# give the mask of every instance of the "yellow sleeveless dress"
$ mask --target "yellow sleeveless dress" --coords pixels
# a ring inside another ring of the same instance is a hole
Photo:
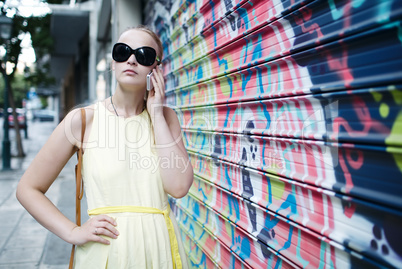
[[[94,117],[88,140],[84,148],[82,173],[90,217],[100,214],[106,214],[114,218],[117,223],[116,227],[120,234],[117,239],[105,237],[110,241],[110,245],[92,242],[77,247],[74,264],[74,268],[156,268],[188,268],[186,257],[174,215],[170,212],[167,195],[164,191],[158,164],[164,160],[158,160],[157,152],[150,147],[155,143],[149,115],[145,109],[141,114],[126,118],[120,117],[109,111],[101,102],[94,105]]]

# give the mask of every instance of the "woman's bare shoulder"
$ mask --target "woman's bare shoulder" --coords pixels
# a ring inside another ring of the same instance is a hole
[[[94,104],[83,107],[77,108],[72,109],[64,118],[61,123],[64,128],[64,132],[70,142],[75,146],[79,146],[80,138],[81,137],[82,123],[83,123],[82,118],[81,110],[84,109],[85,113],[85,126],[86,130],[89,126],[91,126],[95,108],[95,104]]]
[[[88,106],[76,108],[73,109],[69,112],[68,113],[63,120],[64,121],[71,126],[75,128],[81,128],[82,118],[81,114],[81,110],[84,109],[87,122],[88,122],[88,120],[92,119],[94,114],[95,104],[93,104]]]

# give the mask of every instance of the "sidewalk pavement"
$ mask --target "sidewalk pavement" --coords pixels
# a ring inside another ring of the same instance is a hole
[[[11,171],[0,171],[0,231],[0,269],[29,269],[33,268],[46,269],[55,269],[68,268],[71,246],[44,228],[34,219],[30,215],[20,204],[16,198],[15,193],[18,182],[21,177],[40,149],[46,141],[56,125],[49,122],[30,122],[29,127],[29,138],[24,140],[24,150],[27,157],[21,158],[13,157],[11,163]],[[70,219],[75,222],[75,191],[74,168],[77,161],[74,155],[45,195]],[[87,220],[86,213],[86,201],[83,199],[82,203],[83,221]],[[10,133],[11,143],[15,145],[13,129]],[[12,155],[17,150],[12,146]]]

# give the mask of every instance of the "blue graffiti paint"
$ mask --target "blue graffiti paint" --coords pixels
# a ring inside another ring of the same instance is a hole
[[[227,182],[229,189],[230,190],[232,189],[232,185],[230,176],[228,170],[229,169],[225,169],[225,178]],[[222,165],[221,168],[222,169],[223,169]]]
[[[338,10],[334,1],[335,0],[328,0],[329,5],[331,12],[331,13],[333,20],[337,20],[342,17],[344,12],[343,8],[339,9]]]
[[[234,239],[234,243],[232,239],[232,244],[231,248],[234,253],[236,253],[241,256],[241,238],[240,236],[236,236]]]
[[[212,21],[215,21],[216,19],[215,14],[215,10],[214,12],[215,8],[215,2],[212,0],[209,1],[209,6],[211,7],[212,15]]]
[[[239,8],[238,11],[238,13],[240,17],[244,22],[246,30],[248,30],[250,27],[251,26],[250,21],[248,17],[248,13],[246,9],[242,8]],[[237,26],[240,28],[240,25]]]
[[[288,194],[288,195],[285,201],[281,204],[280,208],[276,211],[277,213],[282,210],[289,208],[291,209],[291,212],[287,215],[287,219],[288,218],[293,215],[296,215],[296,217],[298,213],[297,210],[297,205],[295,196],[292,194]]]
[[[219,192],[219,201],[217,198],[217,202],[220,202],[220,207],[219,209],[222,213],[224,210],[223,205],[222,200],[223,202],[223,196],[222,192]]]
[[[328,0],[329,7],[331,11],[331,13],[333,20],[337,20],[343,17],[344,15],[344,7],[340,9],[337,9],[336,5],[334,1],[335,0]],[[351,1],[351,4],[353,8],[358,8],[366,2],[366,0],[354,0],[356,1]],[[388,12],[390,4],[388,3],[380,3],[380,8],[378,9],[380,12],[383,11]],[[385,6],[389,6],[388,7],[384,7]],[[380,13],[381,15],[384,13]],[[384,10],[383,8],[384,8],[386,9]]]
[[[237,223],[240,219],[240,213],[239,200],[236,198],[234,198],[230,195],[227,196],[228,198],[229,216],[234,216],[235,218],[234,222]]]
[[[192,222],[189,222],[189,231],[188,229],[189,234],[191,234],[194,239],[196,234],[195,231],[195,230]]]
[[[224,128],[227,128],[228,126],[228,122],[231,108],[228,106],[227,105],[227,110],[224,123]]]
[[[236,239],[234,230],[233,226],[229,226],[230,228],[229,227],[230,231],[228,232],[227,230],[228,235],[230,232],[230,237],[232,240],[231,239],[231,244],[232,246],[236,246]]]
[[[253,18],[254,20],[254,24],[257,25],[260,23],[257,18],[256,13],[255,15],[256,11],[254,8],[252,11]]]
[[[212,25],[211,29],[213,30],[214,36],[214,48],[218,47],[217,46],[217,31],[214,25],[213,27]]]
[[[268,261],[267,268],[268,269],[274,268],[272,266],[273,259],[273,256],[271,255]]]
[[[178,53],[178,56],[179,60],[181,59],[183,67],[185,65],[189,62],[190,62],[188,58],[182,56],[184,55],[182,53]],[[174,62],[173,60],[172,62]]]
[[[203,237],[205,236],[203,235],[207,235],[208,236],[209,235],[204,228],[203,230],[202,228],[202,232],[197,240],[199,242],[201,242]]]
[[[187,96],[189,93],[189,91],[183,88],[180,88],[179,93],[180,91],[179,97],[180,95],[180,100],[181,104],[184,104],[185,102],[185,100]],[[192,116],[191,118],[193,118],[194,114],[193,116],[193,112],[190,112]],[[190,98],[189,100],[191,100]]]
[[[320,259],[319,259],[320,261],[318,269],[323,269],[325,265],[325,253],[326,245],[324,241],[321,241],[320,250]]]
[[[228,68],[228,61],[225,59],[224,58],[220,59],[219,55],[217,53],[217,59],[220,69],[223,64],[224,66],[224,70],[225,72]]]
[[[185,196],[181,201],[182,204],[183,202],[183,205],[187,208],[189,208],[190,204],[190,201],[189,196]]]
[[[183,136],[184,138],[184,143],[186,147],[189,147],[190,144],[187,136]]]
[[[204,225],[205,225],[209,223],[209,218],[210,214],[206,214],[205,221]]]
[[[198,192],[202,194],[202,201],[206,202],[208,201],[208,197],[207,196],[204,192],[204,188],[201,186],[203,185],[197,184],[198,186]],[[196,182],[199,183],[199,181]]]
[[[186,76],[187,84],[191,83],[191,71],[190,73],[188,68],[183,68],[185,72]]]
[[[266,104],[262,102],[259,103],[261,103],[263,108],[262,111],[264,115],[265,116],[260,118],[263,120],[265,120],[267,125],[266,124],[265,130],[268,130],[270,128],[271,122],[271,117]],[[258,111],[261,112],[260,107],[258,107]],[[259,117],[262,114],[258,114]]]
[[[200,216],[200,211],[199,204],[196,202],[194,202],[193,205],[193,209],[194,217],[196,217],[198,219]]]
[[[243,47],[240,54],[240,58],[239,62],[241,63],[245,63],[246,62],[247,54],[247,48],[248,47],[244,46]],[[238,69],[239,71],[239,68]]]
[[[224,154],[225,156],[229,156],[227,151],[228,147],[225,146],[224,149]],[[224,145],[228,145],[226,144],[227,142],[227,137],[225,136],[223,137]],[[230,146],[229,149],[230,151]]]
[[[252,51],[252,45],[253,47],[252,41],[248,40],[245,46],[243,46],[241,52],[240,57],[240,61],[238,61],[242,64],[245,64],[248,60],[248,52],[251,51]],[[238,67],[238,70],[240,70],[240,67]]]
[[[275,265],[275,269],[281,268],[282,266],[282,259],[280,259],[278,258]]]
[[[265,154],[266,148],[266,144],[268,143],[265,139],[261,141],[263,141],[262,154],[262,156],[266,156]],[[266,159],[267,158],[262,158],[263,163],[263,167],[266,167],[267,166]]]
[[[206,268],[207,264],[206,258],[206,254],[202,252],[202,254],[200,262],[198,267],[202,268]]]
[[[254,68],[257,70],[256,77],[257,75],[257,87],[259,92],[259,96],[255,98],[261,99],[261,95],[265,92],[264,91],[262,79],[262,69],[259,67]]]
[[[232,98],[233,92],[233,83],[231,78],[229,77],[225,78],[227,79],[227,84],[229,85],[230,89],[230,94],[229,98]]]
[[[258,59],[262,58],[262,35],[260,34],[259,33],[257,41],[254,47],[252,55],[252,61],[258,60]]]
[[[390,21],[391,6],[391,2],[384,2],[379,4],[380,7],[378,9],[378,23],[385,23]]]
[[[230,261],[231,263],[231,268],[233,269],[237,269],[235,267],[235,263],[237,259],[236,258],[234,255],[231,255]]]
[[[310,262],[306,260],[301,257],[301,231],[299,228],[298,233],[298,238],[296,250],[297,259],[299,260],[303,267],[304,269],[309,263]]]
[[[252,76],[253,72],[249,69],[247,71],[247,75],[244,75],[244,73],[241,74],[242,82],[242,87],[243,95],[246,95],[246,92],[245,94],[247,84],[250,80]]]
[[[272,199],[273,195],[272,190],[271,181],[269,177],[265,175],[262,177],[264,177],[267,183],[268,193],[268,202],[269,204],[267,206],[268,208],[271,203],[272,205]]]
[[[219,216],[216,214],[212,214],[212,218],[215,220],[211,222],[215,223],[219,223]],[[216,232],[215,230],[215,234],[217,237],[221,236],[223,231],[219,229],[218,228]]]
[[[267,88],[266,92],[269,92],[267,93],[271,92],[272,88],[271,78],[272,78],[271,70],[271,66],[266,64],[267,65],[264,65],[266,69],[267,67],[267,76],[266,76],[268,79]]]
[[[197,143],[200,139],[201,141],[202,142],[197,145],[197,144],[195,145],[199,146],[198,151],[199,151],[205,148],[205,147],[207,143],[206,136],[204,132],[200,129],[198,129],[195,137],[195,141],[197,141]],[[201,140],[200,138],[201,136]]]
[[[205,170],[206,169],[205,166],[200,165],[199,168],[199,173],[202,174]],[[200,163],[203,161],[201,156],[198,155],[197,157],[197,161]]]
[[[264,228],[265,229],[270,230],[272,229],[278,224],[280,220],[277,218],[273,216],[267,214],[265,219]],[[272,216],[272,220],[271,218]]]
[[[250,258],[251,252],[250,247],[250,243],[248,239],[247,238],[243,238],[241,241],[241,258],[246,259]]]
[[[241,107],[237,107],[232,117],[231,124],[232,127],[234,125],[236,120],[236,117],[238,114],[240,119],[243,114],[244,110],[245,109]]]
[[[289,248],[291,245],[292,236],[294,227],[291,225],[289,225],[289,229],[288,238],[286,242],[284,244],[282,248],[278,250],[278,253]]]
[[[201,65],[200,65],[197,70],[197,81],[201,80],[203,77],[203,70]]]
[[[183,96],[189,95],[188,96],[188,103],[191,103],[193,91],[189,90],[185,91],[188,93]]]

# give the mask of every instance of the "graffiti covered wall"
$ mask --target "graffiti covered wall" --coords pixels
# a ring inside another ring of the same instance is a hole
[[[164,44],[163,68],[166,78],[167,105],[175,109],[183,128],[183,138],[195,172],[194,182],[187,197],[171,201],[191,264],[195,267],[250,268],[370,268],[402,266],[402,22],[402,1],[398,0],[210,0],[149,1],[144,10],[145,22],[156,30]]]

